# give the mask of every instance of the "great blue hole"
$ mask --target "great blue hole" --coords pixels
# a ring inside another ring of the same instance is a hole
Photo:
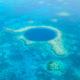
[[[29,40],[32,41],[47,41],[55,39],[57,35],[57,32],[55,30],[47,28],[31,28],[27,30],[26,30],[24,34],[24,37]]]

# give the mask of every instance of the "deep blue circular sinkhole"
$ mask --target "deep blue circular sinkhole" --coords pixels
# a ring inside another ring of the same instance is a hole
[[[57,33],[55,30],[47,28],[31,28],[27,30],[26,30],[24,34],[24,37],[29,40],[32,41],[46,41],[53,40],[55,37],[56,39]]]

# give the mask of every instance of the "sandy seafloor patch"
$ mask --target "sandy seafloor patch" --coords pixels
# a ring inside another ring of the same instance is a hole
[[[50,0],[44,1],[45,0],[40,1],[34,0],[32,4],[31,1],[32,0],[26,0],[28,1],[23,0],[19,0],[15,1],[7,0],[7,2],[4,0],[2,0],[0,3],[0,26],[0,80],[80,80],[80,10],[78,10],[79,5],[80,1],[78,0],[74,1],[70,0],[65,1],[63,0],[58,0],[54,1]],[[67,52],[64,56],[56,55],[54,50],[52,50],[52,48],[50,44],[42,43],[36,43],[31,45],[27,44],[22,40],[18,39],[18,37],[20,34],[15,33],[4,30],[4,28],[8,28],[17,30],[18,29],[25,27],[26,26],[51,26],[56,28],[60,30],[62,35],[61,40],[62,38],[61,42]],[[14,5],[15,3],[15,7]],[[53,5],[54,4],[56,5]],[[75,5],[77,6],[74,6]]]

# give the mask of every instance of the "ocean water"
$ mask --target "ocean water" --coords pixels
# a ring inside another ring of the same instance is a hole
[[[46,41],[54,39],[57,35],[57,32],[51,29],[41,28],[33,28],[35,29],[30,29],[25,32],[24,31],[24,35],[28,40],[35,41]]]
[[[80,80],[80,7],[80,0],[12,0],[0,0],[0,80]],[[23,36],[22,32],[18,32],[21,30],[23,30],[27,27],[29,27],[30,26],[49,26],[57,29],[60,31],[61,35],[59,39],[60,40],[49,42],[51,43],[45,42],[30,42],[24,39]],[[63,55],[58,55],[62,52],[60,51],[65,52]],[[58,54],[57,52],[58,50]]]

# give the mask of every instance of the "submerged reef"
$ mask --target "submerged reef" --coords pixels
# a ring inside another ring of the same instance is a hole
[[[1,70],[0,75],[0,80],[67,80],[70,75],[72,77],[69,79],[73,79],[75,75],[71,75],[75,73],[69,70],[71,69],[75,70],[75,68],[72,68],[72,65],[76,63],[77,65],[75,66],[79,65],[79,62],[77,58],[74,58],[75,54],[70,57],[70,61],[66,56],[65,58],[62,56],[66,54],[64,53],[63,55],[62,51],[60,52],[60,50],[64,50],[63,51],[66,49],[64,49],[62,40],[61,36],[57,38],[57,40],[44,41],[43,43],[43,41],[39,42],[37,41],[33,41],[27,40],[24,36],[24,31],[18,32],[14,32],[17,30],[12,30],[4,29],[7,30],[2,33],[1,34],[0,39],[1,37],[0,44],[1,42],[0,50],[1,48],[0,53],[0,69],[1,67],[0,72]],[[80,78],[79,79],[75,78],[75,80],[79,80]],[[63,49],[60,47],[61,45],[63,48]],[[62,55],[60,56],[55,56],[57,55]],[[78,74],[77,72],[76,75]],[[73,60],[73,64],[72,62]],[[74,65],[73,67],[75,67]],[[69,75],[67,76],[65,75]],[[3,56],[5,57],[2,57]],[[66,78],[63,78],[64,77]]]
[[[28,26],[17,30],[15,30],[4,28],[6,31],[16,32],[15,33],[20,35],[16,38],[23,40],[25,44],[30,45],[35,43],[39,44],[37,43],[42,43],[46,42],[46,43],[51,45],[52,47],[52,51],[54,51],[56,55],[59,55],[64,56],[66,54],[66,50],[64,48],[61,38],[61,32],[57,29],[53,27],[47,26]],[[40,31],[38,31],[34,30],[36,29]],[[37,35],[38,33],[39,35],[40,36]],[[47,38],[48,35],[49,38]],[[42,39],[42,40],[39,39],[43,38]],[[30,40],[33,39],[35,40]],[[52,37],[51,35],[52,33]],[[46,37],[46,41],[45,39]],[[48,39],[50,40],[47,40]]]
[[[56,61],[49,61],[47,64],[47,70],[50,71],[58,71],[63,72],[62,68],[60,63]]]

